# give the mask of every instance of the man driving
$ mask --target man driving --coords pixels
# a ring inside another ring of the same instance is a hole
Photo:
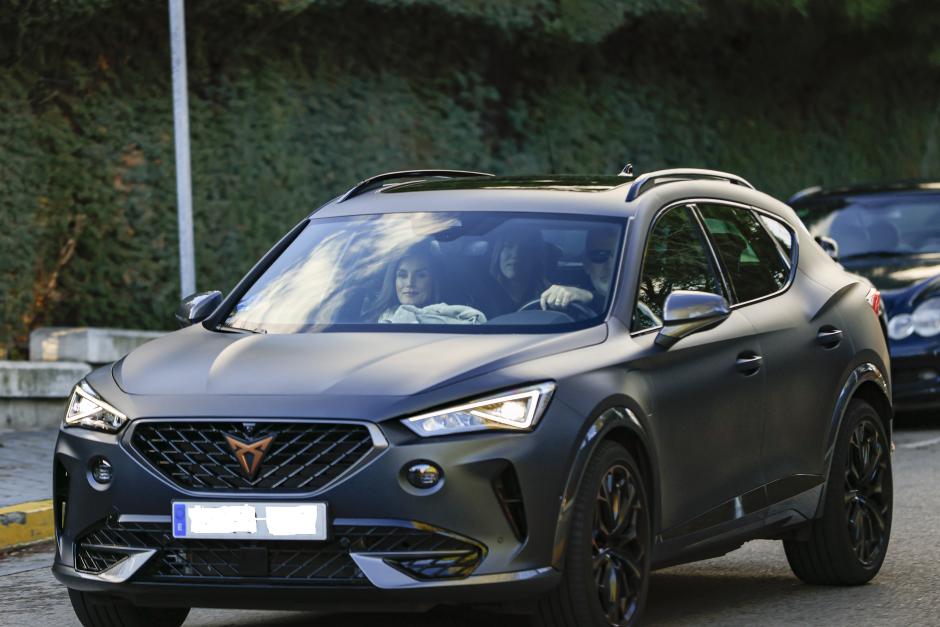
[[[542,309],[554,309],[563,310],[573,303],[578,302],[596,312],[600,312],[604,309],[613,280],[614,267],[616,262],[617,232],[615,228],[598,226],[590,229],[587,236],[584,254],[584,268],[590,280],[590,286],[581,287],[553,284],[541,294],[540,301]]]

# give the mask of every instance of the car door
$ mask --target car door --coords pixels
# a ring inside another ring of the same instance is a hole
[[[779,502],[822,483],[825,437],[845,367],[851,356],[850,342],[840,334],[844,326],[836,307],[818,310],[804,292],[806,277],[797,279],[794,237],[791,228],[775,217],[745,207],[714,202],[698,203],[697,207],[731,284],[735,299],[734,309],[745,315],[758,332],[767,382],[766,424],[762,447],[769,503]]]
[[[763,423],[763,398],[764,378],[754,329],[744,314],[735,311],[718,326],[686,337],[667,350],[653,344],[661,323],[665,298],[674,290],[696,290],[729,296],[696,216],[688,205],[679,205],[666,209],[655,221],[647,242],[632,326],[633,339],[642,347],[641,357],[630,364],[630,368],[643,373],[651,391],[654,414],[649,424],[659,457],[663,537],[669,539],[742,517],[763,507],[762,501],[751,499],[763,485],[760,452]]]

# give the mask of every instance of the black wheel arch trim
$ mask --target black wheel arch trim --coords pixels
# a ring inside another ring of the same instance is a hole
[[[590,414],[592,418],[585,422],[570,463],[568,476],[560,499],[558,517],[556,522],[551,565],[556,568],[562,568],[569,527],[575,499],[582,482],[586,467],[599,445],[618,432],[624,432],[638,441],[647,457],[648,467],[643,469],[644,460],[636,459],[642,470],[650,473],[646,484],[650,491],[648,498],[650,504],[652,537],[656,537],[656,532],[659,528],[659,476],[656,452],[649,439],[646,424],[647,416],[632,399],[625,397],[614,397],[598,405]]]
[[[827,470],[832,458],[835,446],[835,441],[845,413],[849,403],[854,397],[859,388],[866,382],[873,382],[879,387],[889,405],[891,397],[888,385],[887,379],[878,366],[870,362],[866,362],[855,367],[848,375],[839,393],[827,437],[825,453],[825,463]],[[891,422],[892,416],[887,416],[887,420]]]
[[[861,387],[867,383],[874,383],[879,389],[887,406],[892,408],[891,395],[888,380],[876,363],[866,362],[856,366],[848,375],[839,393],[827,436],[824,460],[825,478],[829,477],[838,434],[850,401],[854,398]],[[893,415],[883,416],[889,442],[893,440],[892,429]],[[824,485],[817,510],[817,516],[825,499],[827,481]]]

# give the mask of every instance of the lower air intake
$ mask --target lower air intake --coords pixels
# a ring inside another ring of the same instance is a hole
[[[503,511],[516,538],[521,542],[527,537],[527,523],[524,505],[518,477],[513,466],[509,465],[493,480],[493,487]]]
[[[76,553],[88,567],[87,572],[101,572],[113,556],[124,556],[120,549],[153,549],[157,552],[134,576],[135,581],[163,582],[172,583],[251,580],[263,582],[298,583],[321,585],[367,585],[371,584],[351,557],[351,553],[378,554],[403,571],[419,579],[431,579],[461,577],[472,574],[486,554],[483,546],[427,526],[404,523],[400,525],[338,524],[331,529],[330,539],[322,542],[280,540],[270,541],[177,539],[173,537],[169,523],[122,523],[111,520],[100,525],[78,540]]]

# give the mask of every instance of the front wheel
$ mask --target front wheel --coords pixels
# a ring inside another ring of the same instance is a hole
[[[180,627],[184,622],[189,612],[189,608],[159,608],[135,606],[126,601],[105,595],[69,589],[68,593],[74,612],[84,627]]]
[[[836,441],[822,509],[822,517],[811,522],[808,541],[785,540],[784,545],[788,561],[794,574],[806,583],[833,585],[857,585],[866,583],[878,573],[884,560],[890,536],[893,506],[893,490],[890,446],[880,417],[871,405],[861,400],[853,400],[847,409]]]
[[[627,450],[611,441],[601,444],[587,466],[574,506],[568,538],[562,582],[555,590],[539,602],[534,624],[541,627],[625,627],[637,624],[646,600],[649,579],[650,529],[650,512],[643,477],[636,462]]]

